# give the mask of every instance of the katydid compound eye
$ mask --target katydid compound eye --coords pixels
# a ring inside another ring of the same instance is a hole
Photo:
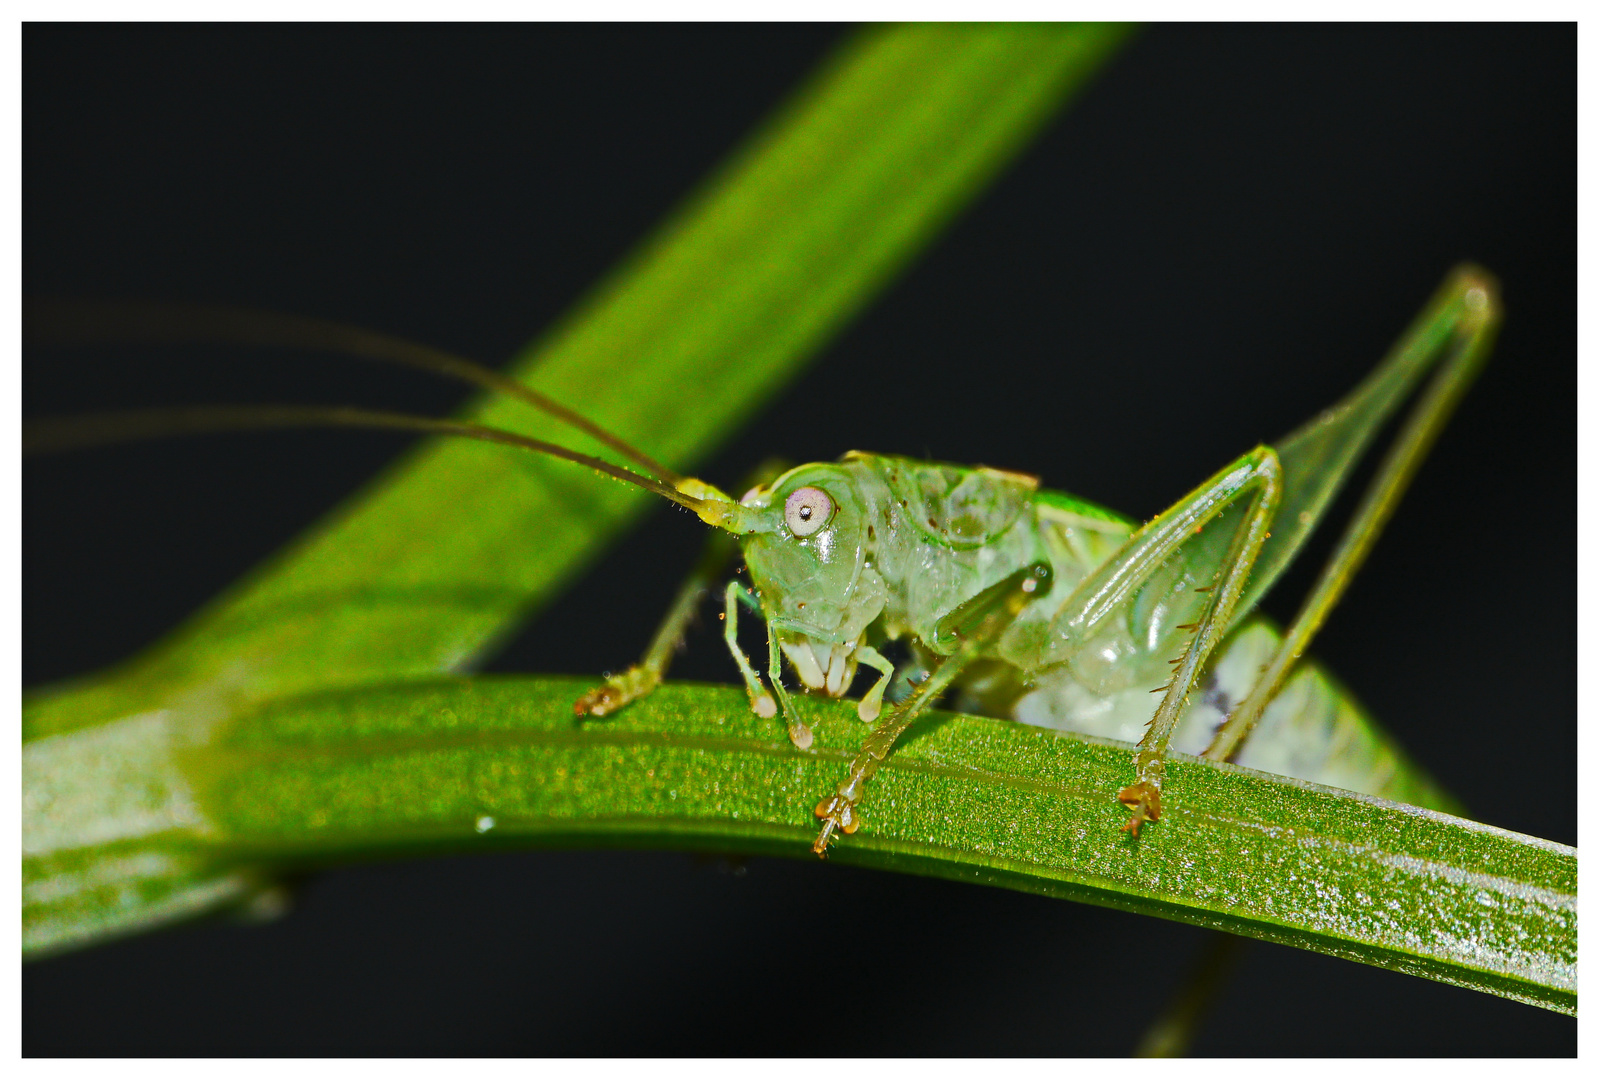
[[[824,492],[814,487],[803,487],[788,496],[785,505],[785,520],[793,534],[800,537],[808,536],[819,530],[831,517],[833,509],[832,499]]]

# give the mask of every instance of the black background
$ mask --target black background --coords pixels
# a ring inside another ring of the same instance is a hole
[[[766,454],[824,460],[852,447],[1016,468],[1135,515],[1149,516],[1254,442],[1280,435],[1354,385],[1457,259],[1474,258],[1501,276],[1508,315],[1501,346],[1315,650],[1424,763],[1487,822],[1575,844],[1575,28],[1215,28],[1152,28],[784,396],[756,415],[701,473],[729,485]],[[244,303],[362,324],[498,362],[546,326],[626,252],[839,40],[832,27],[31,28],[24,32],[24,283],[26,293]],[[308,880],[291,915],[270,925],[197,924],[23,967],[25,1053],[1112,1054],[1127,1052],[1205,936],[1186,926],[1009,892],[796,861],[754,859],[743,868],[667,853],[527,853],[356,867]],[[24,673],[29,685],[94,670],[144,646],[375,473],[405,442],[361,433],[294,433],[143,446],[27,464]],[[1575,1022],[1531,1007],[1298,951],[1253,943],[1196,1050],[1232,1054],[1573,1053]],[[124,349],[29,354],[23,377],[28,413],[215,400],[365,403],[440,414],[464,395],[426,377],[310,358]],[[658,512],[492,663],[493,670],[596,673],[640,650],[702,538],[689,517]],[[731,682],[732,664],[703,627],[675,674]],[[1310,575],[1299,568],[1267,607],[1284,617]]]

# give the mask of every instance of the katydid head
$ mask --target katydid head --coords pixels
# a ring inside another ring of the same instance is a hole
[[[746,564],[772,633],[805,686],[837,696],[847,690],[856,668],[856,653],[867,625],[881,613],[888,593],[883,580],[869,564],[870,523],[851,471],[844,464],[818,463],[796,467],[765,486],[752,489],[740,502],[754,524],[741,541]]]

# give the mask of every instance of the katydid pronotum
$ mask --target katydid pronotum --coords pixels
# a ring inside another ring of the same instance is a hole
[[[25,429],[25,449],[45,451],[155,435],[228,429],[324,425],[416,430],[480,439],[561,458],[644,488],[689,509],[717,531],[641,661],[578,699],[578,716],[602,717],[651,692],[665,676],[677,640],[706,592],[741,554],[751,586],[732,580],[724,590],[725,638],[756,714],[783,724],[798,751],[808,749],[812,736],[782,679],[784,662],[808,691],[842,697],[863,665],[876,674],[856,711],[871,727],[842,780],[814,809],[821,826],[812,850],[823,856],[838,834],[858,831],[868,783],[906,729],[948,691],[965,710],[1136,742],[1131,782],[1115,795],[1128,809],[1128,832],[1161,818],[1165,760],[1175,750],[1401,800],[1427,790],[1427,783],[1303,654],[1380,531],[1433,440],[1487,356],[1500,317],[1496,288],[1484,271],[1464,266],[1453,273],[1384,360],[1350,395],[1275,444],[1247,451],[1144,526],[1018,473],[851,452],[837,462],[767,470],[741,499],[674,472],[564,407],[488,369],[433,349],[314,321],[225,311],[139,316],[101,310],[99,322],[171,335],[170,323],[188,320],[183,336],[252,339],[335,349],[433,370],[520,398],[599,439],[635,468],[485,425],[356,409],[226,406],[109,414],[33,422]],[[1281,634],[1250,612],[1306,540],[1371,440],[1430,371],[1432,375],[1298,615]],[[764,620],[769,640],[765,680],[737,643],[740,606]],[[878,649],[892,641],[906,645],[910,659],[897,667]]]

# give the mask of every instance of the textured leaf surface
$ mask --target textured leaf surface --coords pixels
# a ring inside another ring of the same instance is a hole
[[[1121,831],[1125,815],[1112,796],[1131,776],[1129,747],[991,720],[939,713],[914,728],[874,781],[864,804],[867,827],[833,849],[837,861],[1006,886],[1179,919],[1371,963],[1568,1012],[1576,1005],[1576,853],[1573,849],[1426,810],[1193,759],[1172,762],[1167,815],[1135,840]],[[849,703],[807,701],[804,706],[820,724],[813,750],[797,752],[775,723],[754,717],[739,689],[672,684],[608,721],[576,721],[570,703],[588,681],[550,678],[490,678],[343,691],[277,703],[224,725],[208,746],[183,749],[174,737],[168,788],[151,799],[169,810],[164,846],[234,878],[362,856],[507,845],[662,846],[811,858],[812,805],[841,779],[863,731]],[[75,896],[66,875],[37,875],[56,884],[41,901],[25,900],[25,918],[42,946],[53,914]]]

